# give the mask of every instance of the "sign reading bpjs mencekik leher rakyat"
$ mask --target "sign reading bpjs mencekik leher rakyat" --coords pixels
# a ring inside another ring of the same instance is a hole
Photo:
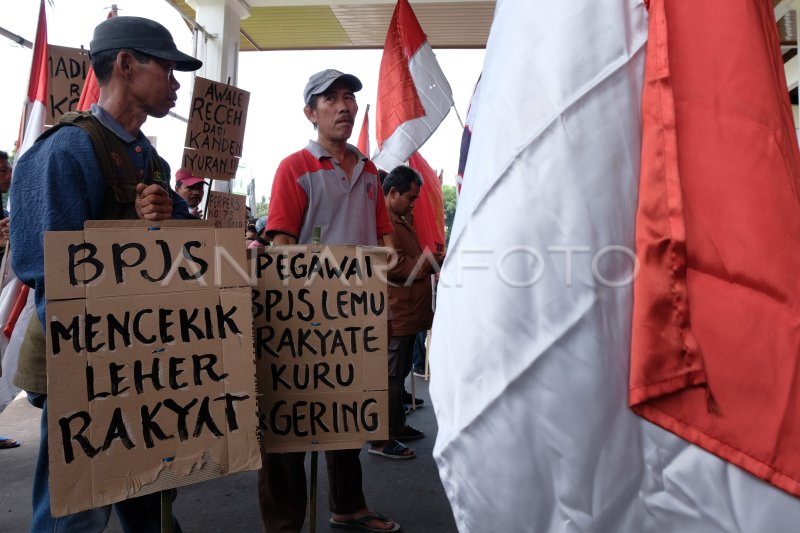
[[[260,467],[257,427],[251,299],[240,230],[216,230],[207,223],[167,221],[159,223],[123,222],[89,223],[84,231],[45,233],[47,317],[48,424],[51,508],[56,517],[122,500]]]

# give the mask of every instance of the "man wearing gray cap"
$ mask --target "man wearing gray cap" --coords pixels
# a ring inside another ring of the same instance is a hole
[[[140,129],[148,116],[164,117],[175,104],[179,84],[172,74],[173,70],[197,70],[203,63],[177,50],[169,30],[154,21],[136,17],[113,17],[96,26],[90,48],[92,65],[100,87],[99,100],[89,113],[69,114],[56,126],[44,133],[20,159],[15,172],[11,198],[15,210],[11,232],[13,268],[20,279],[35,290],[37,311],[27,331],[15,383],[28,392],[30,402],[42,408],[41,439],[33,485],[33,513],[31,531],[102,531],[108,523],[111,505],[56,518],[51,515],[48,479],[47,382],[45,356],[45,314],[43,233],[55,230],[83,230],[84,221],[94,219],[145,219],[154,221],[172,218],[189,218],[186,202],[169,188],[169,166],[156,152]],[[124,532],[160,532],[160,497],[157,493],[114,504]]]
[[[304,114],[317,130],[317,141],[310,141],[306,148],[289,156],[280,163],[273,182],[266,234],[276,244],[311,244],[315,226],[321,229],[320,240],[322,244],[374,245],[383,244],[390,246],[393,228],[386,209],[375,165],[348,142],[358,108],[354,94],[363,87],[355,76],[330,69],[312,75],[304,91]],[[305,519],[306,498],[305,453],[301,453],[262,454],[263,467],[259,474],[259,494],[262,517],[266,531],[270,533],[299,532]],[[377,513],[371,512],[366,504],[362,489],[362,472],[358,449],[326,452],[329,482],[329,503],[332,516],[329,522],[331,527],[361,531],[398,531],[399,524]]]

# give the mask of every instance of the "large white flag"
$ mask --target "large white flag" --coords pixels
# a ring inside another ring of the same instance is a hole
[[[434,455],[460,531],[643,533],[709,533],[795,531],[800,520],[800,501],[632,414],[627,405],[631,325],[634,228],[641,145],[641,99],[648,24],[647,10],[641,0],[577,0],[532,3],[526,0],[499,0],[487,48],[470,150],[447,259],[441,275],[431,347],[431,393],[439,427]]]

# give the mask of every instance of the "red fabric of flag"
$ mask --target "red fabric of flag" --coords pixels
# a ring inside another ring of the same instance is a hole
[[[422,156],[419,152],[414,152],[409,159],[409,166],[419,172],[424,181],[419,197],[416,202],[413,211],[413,224],[417,233],[420,244],[423,250],[428,249],[433,252],[444,250],[445,241],[443,196],[441,180],[434,170]]]
[[[358,150],[363,154],[369,157],[369,120],[368,115],[370,106],[367,104],[364,114],[364,116],[361,128],[358,139],[357,146]]]
[[[772,4],[766,0],[709,0],[705,2],[651,1],[643,102],[643,147],[636,229],[637,256],[642,264],[635,286],[629,403],[638,414],[786,491],[800,497],[800,376],[800,327],[800,160]]]
[[[77,108],[78,111],[84,111],[90,109],[92,104],[96,103],[99,99],[99,85],[92,67],[90,65],[88,70],[86,79],[82,90]],[[114,16],[113,11],[108,14],[107,18]]]
[[[28,92],[28,98],[30,102],[37,101],[46,104],[48,93],[48,83],[49,75],[47,67],[47,29],[46,14],[44,4],[44,0],[41,0],[36,33],[33,60],[29,81]]]
[[[407,0],[398,0],[387,33],[379,74],[376,121],[376,136],[379,149],[382,145],[384,140],[390,137],[400,124],[425,115],[425,110],[417,92],[413,78],[409,68],[409,60],[425,41],[426,37]]]
[[[96,103],[99,99],[99,86],[93,68],[90,66],[88,70],[87,75],[81,94],[77,108],[78,111],[84,111],[90,109],[92,104]]]

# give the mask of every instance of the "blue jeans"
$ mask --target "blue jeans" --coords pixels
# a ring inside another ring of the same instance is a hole
[[[83,533],[100,532],[104,530],[109,522],[112,506],[108,505],[56,518],[51,515],[50,510],[48,438],[47,415],[47,395],[32,393],[28,393],[28,399],[31,404],[42,409],[40,445],[34,475],[32,495],[33,511],[30,533],[78,532]],[[148,495],[119,502],[113,505],[116,511],[124,533],[160,533],[160,492]],[[173,516],[173,532],[181,533],[180,526]]]
[[[425,367],[426,353],[425,342],[427,335],[427,331],[421,331],[416,334],[412,363],[413,369],[420,372],[424,372]]]

